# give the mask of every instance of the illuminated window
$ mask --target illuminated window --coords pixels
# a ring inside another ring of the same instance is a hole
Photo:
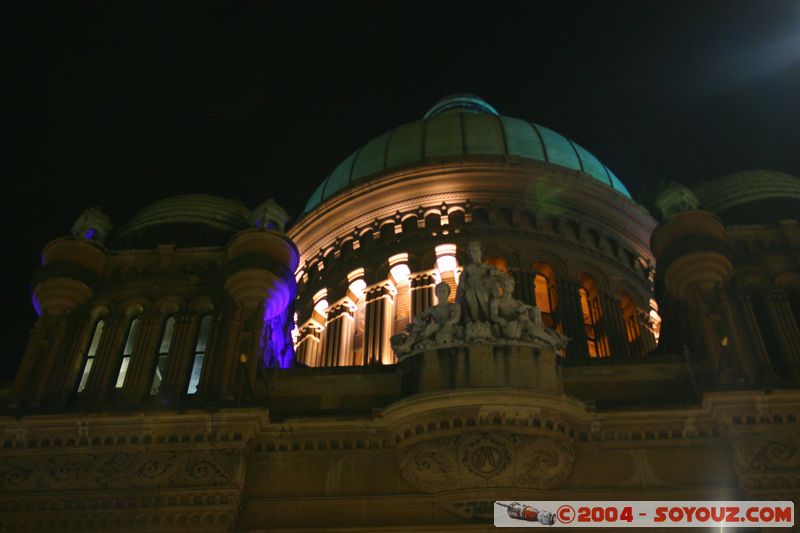
[[[195,347],[192,367],[189,381],[187,389],[187,394],[191,395],[196,394],[200,380],[204,359],[206,353],[211,319],[211,315],[205,315],[200,321],[197,339]]]
[[[101,319],[96,322],[90,342],[84,358],[84,362],[80,380],[77,388],[77,392],[82,392],[85,388],[92,369],[94,360],[96,355],[103,332],[105,321]]]
[[[592,278],[584,274],[580,274],[580,280],[582,284],[579,290],[581,311],[587,345],[588,355],[592,358],[601,358],[610,356],[609,350],[608,341],[604,335],[600,335],[598,331],[598,325],[602,315],[599,298],[599,291],[595,282]]]
[[[544,263],[534,263],[533,266],[536,272],[534,279],[534,297],[537,308],[541,309],[542,320],[545,325],[552,328],[556,328],[560,331],[560,325],[555,324],[555,313],[557,305],[557,293],[554,269],[549,265]]]
[[[116,389],[121,389],[124,385],[135,343],[138,336],[139,324],[139,318],[133,318],[130,323],[126,340],[122,355],[122,359],[120,365],[115,386]]]
[[[640,326],[637,317],[636,307],[631,297],[626,292],[621,291],[619,295],[621,311],[626,331],[627,339],[629,343],[634,342],[639,336],[641,332]]]
[[[165,322],[158,351],[151,387],[150,394],[154,395],[158,393],[166,372],[167,360],[174,332],[175,317],[169,316]]]
[[[484,263],[488,264],[494,267],[502,272],[507,272],[507,265],[506,261],[502,258],[494,256],[496,257],[488,257],[484,259]]]

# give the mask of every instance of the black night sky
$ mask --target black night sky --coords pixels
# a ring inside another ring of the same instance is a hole
[[[0,24],[10,61],[0,88],[8,137],[4,160],[3,222],[5,230],[4,350],[0,379],[12,379],[35,317],[30,301],[29,284],[45,242],[66,234],[82,209],[100,205],[117,226],[146,204],[171,194],[204,193],[239,199],[251,207],[272,196],[296,216],[320,181],[343,159],[368,140],[398,125],[416,120],[438,99],[452,92],[472,92],[484,98],[503,114],[527,118],[562,133],[590,150],[616,173],[640,202],[647,204],[660,184],[673,180],[688,184],[736,170],[773,169],[800,175],[800,1],[640,1],[551,2],[261,2],[44,3],[20,1],[6,6]]]

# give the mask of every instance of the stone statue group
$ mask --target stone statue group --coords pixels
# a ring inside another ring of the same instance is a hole
[[[468,250],[471,261],[462,271],[457,288],[456,303],[448,303],[451,288],[444,282],[438,283],[435,288],[438,304],[416,315],[402,333],[394,335],[391,339],[391,344],[398,358],[417,351],[450,344],[489,343],[497,341],[519,341],[550,346],[558,352],[562,351],[569,339],[543,324],[540,310],[513,298],[514,282],[512,277],[492,266],[482,262],[483,247],[478,241],[468,243]]]

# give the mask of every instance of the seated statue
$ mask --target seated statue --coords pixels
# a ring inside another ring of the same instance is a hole
[[[495,286],[493,298],[490,305],[490,316],[496,330],[500,337],[517,340],[534,335],[535,330],[535,323],[531,320],[530,313],[535,308],[513,298],[514,280],[510,276],[506,276]]]
[[[397,334],[391,337],[390,342],[394,351],[398,356],[410,352],[419,345],[431,340],[435,344],[445,344],[455,341],[460,333],[459,323],[461,316],[461,307],[457,304],[447,302],[451,289],[447,283],[441,282],[435,286],[435,293],[439,302],[436,306],[431,307],[413,317],[412,321],[406,328],[406,332]]]
[[[557,350],[563,349],[568,339],[557,332],[544,326],[541,317],[541,311],[534,306],[528,305],[514,298],[513,294],[515,283],[513,277],[505,276],[495,288],[494,296],[490,305],[490,313],[495,332],[498,337],[514,340],[540,340],[550,345]]]

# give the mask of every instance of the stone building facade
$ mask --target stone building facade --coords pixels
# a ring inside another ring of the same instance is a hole
[[[117,229],[101,211],[87,210],[67,236],[48,243],[32,285],[38,319],[2,418],[0,527],[16,530],[98,530],[377,531],[485,531],[497,499],[794,499],[800,494],[800,281],[798,217],[800,178],[774,172],[744,172],[710,180],[692,189],[673,183],[659,198],[660,222],[634,200],[617,177],[586,149],[546,127],[501,114],[473,95],[452,95],[435,104],[421,120],[390,130],[353,153],[324,180],[296,222],[285,231],[288,215],[271,201],[251,211],[238,202],[200,195],[169,198],[148,207]],[[565,349],[497,338],[435,346],[396,358],[390,340],[438,302],[433,286],[443,282],[456,289],[464,273],[470,241],[483,243],[485,263],[514,280],[514,298],[539,310],[544,327],[570,339]]]

